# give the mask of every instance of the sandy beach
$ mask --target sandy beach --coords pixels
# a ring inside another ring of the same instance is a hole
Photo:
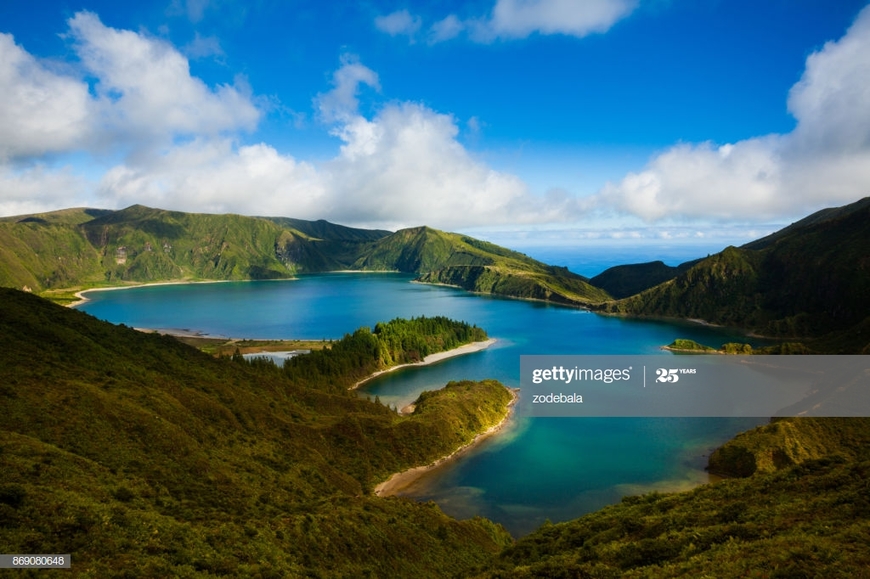
[[[165,286],[174,285],[197,284],[225,283],[233,281],[242,281],[240,280],[212,280],[190,281],[178,280],[180,281],[173,281],[146,283],[141,283],[122,286],[117,286],[90,288],[79,291],[74,294],[78,301],[67,304],[67,307],[74,307],[85,303],[90,300],[85,294],[90,292],[109,291],[115,291],[135,288],[149,286]]]
[[[485,341],[467,344],[451,350],[430,355],[425,357],[423,361],[414,363],[397,365],[387,369],[375,372],[364,379],[354,384],[349,389],[353,390],[372,379],[380,375],[400,369],[405,367],[430,365],[449,358],[479,351],[486,349],[497,341],[492,338]]]
[[[438,459],[429,465],[416,467],[394,474],[387,480],[377,485],[374,490],[375,495],[381,497],[395,495],[407,488],[424,474],[440,466],[473,448],[487,438],[501,431],[509,422],[513,414],[513,408],[519,398],[518,389],[509,389],[512,395],[512,399],[508,405],[508,410],[503,419],[497,424],[476,436],[468,443],[458,448],[451,453]]]

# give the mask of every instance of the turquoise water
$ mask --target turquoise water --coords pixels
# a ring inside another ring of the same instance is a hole
[[[414,400],[421,390],[441,388],[449,380],[495,378],[512,387],[519,387],[519,361],[522,354],[669,354],[658,348],[682,336],[713,346],[747,337],[727,330],[686,324],[618,319],[549,304],[475,295],[457,289],[411,283],[408,274],[344,274],[305,275],[294,281],[170,285],[88,293],[90,300],[79,308],[99,318],[139,328],[188,330],[229,337],[335,339],[359,327],[398,317],[444,315],[479,325],[499,341],[487,350],[449,359],[435,365],[397,370],[367,383],[361,393],[400,408]],[[554,522],[573,518],[619,500],[621,496],[647,491],[681,488],[704,482],[705,455],[728,438],[759,423],[756,419],[547,419],[517,415],[504,432],[420,480],[405,493],[412,497],[435,500],[447,513],[462,518],[481,514],[503,524],[515,535],[527,533],[548,519]]]

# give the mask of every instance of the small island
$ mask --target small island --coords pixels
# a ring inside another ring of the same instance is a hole
[[[801,342],[784,342],[773,345],[753,348],[750,344],[734,342],[725,343],[718,349],[705,345],[689,339],[676,339],[670,345],[660,347],[661,349],[681,354],[711,354],[734,355],[784,355],[809,354],[814,352]]]

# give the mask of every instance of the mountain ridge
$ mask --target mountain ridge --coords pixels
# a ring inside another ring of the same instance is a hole
[[[672,279],[629,297],[593,306],[598,311],[625,315],[698,319],[714,324],[741,328],[761,335],[781,338],[814,340],[818,350],[834,353],[860,353],[870,349],[870,303],[866,300],[870,285],[870,197],[848,205],[821,211],[765,238],[738,248],[732,246],[698,262]]]
[[[419,280],[456,285],[472,291],[539,299],[581,306],[611,297],[567,269],[550,267],[523,254],[469,237],[423,226],[394,231],[355,229],[321,220],[309,221],[283,217],[250,217],[233,214],[184,213],[134,205],[117,211],[76,209],[0,219],[0,286],[28,288],[39,293],[63,289],[164,281],[276,279],[289,278],[297,274],[344,270],[393,271],[417,274]],[[486,266],[497,283],[480,284],[456,277],[455,266]]]

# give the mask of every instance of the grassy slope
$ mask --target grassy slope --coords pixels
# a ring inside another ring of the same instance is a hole
[[[359,269],[390,270],[419,273],[421,282],[454,285],[471,291],[581,305],[603,301],[609,297],[606,292],[587,283],[586,278],[570,273],[567,269],[549,266],[520,253],[462,235],[444,232],[425,227],[419,227],[400,231],[373,244],[355,264]]]
[[[384,236],[389,232],[354,229],[320,221],[314,222],[283,218],[255,218],[236,215],[195,214],[161,210],[137,205],[118,211],[71,209],[23,217],[0,219],[0,286],[21,288],[26,285],[36,291],[121,283],[195,279],[256,279],[287,278],[298,272],[329,271],[348,268],[358,256],[360,247]],[[120,247],[124,253],[124,263],[119,263]]]
[[[816,338],[825,351],[849,353],[862,351],[870,342],[870,335],[867,331],[870,303],[866,298],[870,285],[870,202],[863,200],[854,204],[815,216],[792,226],[758,244],[740,248],[731,247],[702,261],[676,278],[629,298],[606,304],[602,309],[609,312],[702,319],[717,324],[741,327],[766,335],[793,338]]]
[[[265,218],[288,230],[296,232],[302,235],[283,236],[279,239],[277,250],[279,257],[283,262],[299,264],[299,270],[307,272],[333,271],[350,269],[359,256],[362,246],[388,236],[392,232],[380,230],[367,230],[347,227],[330,223],[324,220],[308,221],[290,218],[280,218],[270,217]]]
[[[366,492],[393,472],[434,459],[502,417],[510,395],[499,383],[456,383],[434,397],[444,397],[444,412],[406,417],[347,393],[333,394],[297,387],[277,369],[210,357],[169,338],[116,327],[21,292],[4,289],[0,291],[0,332],[6,345],[0,352],[0,470],[0,542],[8,552],[72,552],[80,576],[203,576],[207,574],[276,577],[307,573],[424,577],[458,573],[484,561],[509,539],[504,531],[485,520],[459,522],[446,517],[435,507],[397,499],[377,499]]]
[[[618,299],[628,297],[636,294],[672,279],[689,269],[701,260],[695,260],[683,263],[676,267],[668,266],[661,261],[657,261],[645,263],[622,265],[611,267],[589,280],[592,285],[606,290],[609,294]]]
[[[859,576],[870,564],[870,453],[870,425],[866,419],[785,419],[738,437],[710,460],[719,470],[750,477],[702,487],[686,493],[625,498],[622,503],[567,523],[546,526],[490,559],[507,540],[499,529],[486,521],[455,522],[433,507],[395,499],[380,501],[361,492],[379,477],[370,472],[382,460],[398,466],[403,451],[421,447],[468,424],[461,416],[481,406],[474,383],[460,383],[420,405],[436,402],[435,425],[427,424],[428,411],[404,420],[379,407],[352,398],[294,389],[280,379],[280,373],[203,356],[171,340],[111,326],[17,292],[2,291],[0,333],[10,346],[0,352],[0,404],[6,419],[0,432],[0,542],[25,552],[74,552],[81,575],[278,576],[297,574],[412,576],[469,575],[475,567],[482,577]],[[503,389],[482,384],[484,401]],[[39,366],[21,363],[41,358]]]
[[[24,216],[18,216],[0,217],[0,223],[13,223],[20,222],[43,223],[75,225],[79,225],[98,217],[112,213],[112,210],[107,210],[87,208],[70,208],[44,213],[32,214]]]
[[[102,264],[108,281],[119,280],[146,281],[192,278],[205,279],[253,279],[290,277],[294,271],[276,257],[275,242],[282,231],[278,226],[266,220],[235,215],[214,215],[173,212],[137,206],[133,206],[84,223],[82,228],[89,241],[102,254]],[[125,246],[127,255],[126,264],[116,264],[116,250]]]
[[[7,221],[0,223],[0,286],[23,288],[27,286],[36,291],[50,287],[61,287],[100,280],[99,254],[76,229],[66,224],[34,221],[20,223]]]
[[[480,578],[533,577],[571,578],[668,577],[865,577],[870,566],[870,440],[869,419],[786,419],[737,437],[729,447],[750,448],[753,456],[768,457],[788,453],[792,447],[802,448],[787,459],[760,461],[765,465],[749,478],[727,480],[683,493],[626,497],[621,503],[567,523],[547,525],[508,548],[480,574]],[[730,452],[731,460],[740,453]]]

